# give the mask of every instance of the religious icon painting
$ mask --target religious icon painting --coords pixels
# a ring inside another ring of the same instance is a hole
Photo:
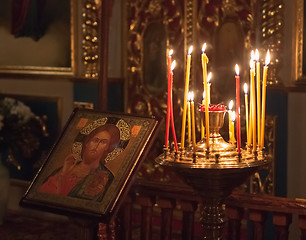
[[[114,216],[130,186],[134,175],[145,157],[156,135],[160,125],[160,121],[154,117],[143,117],[110,113],[103,113],[92,110],[75,108],[60,137],[22,199],[20,205],[27,207],[32,207],[61,214],[95,218],[101,221],[107,221]]]

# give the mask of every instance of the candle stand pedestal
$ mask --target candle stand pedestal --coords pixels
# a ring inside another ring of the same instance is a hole
[[[209,148],[206,147],[206,138],[196,144],[196,147],[188,147],[185,149],[181,149],[177,152],[171,149],[165,149],[164,153],[156,158],[156,162],[162,166],[170,167],[176,171],[203,199],[202,222],[204,233],[204,239],[214,240],[222,238],[223,227],[225,223],[225,207],[224,203],[226,198],[231,194],[232,190],[245,182],[251,175],[259,170],[270,162],[262,152],[251,153],[247,150],[242,150],[239,155],[235,146],[224,141],[218,131],[222,127],[224,119],[224,112],[209,112],[209,123],[210,129]]]

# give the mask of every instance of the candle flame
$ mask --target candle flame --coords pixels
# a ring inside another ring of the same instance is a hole
[[[169,56],[171,56],[173,53],[173,49],[170,49],[168,55]]]
[[[237,63],[235,66],[235,71],[237,76],[239,76],[239,67]]]
[[[206,49],[206,43],[204,43],[202,49],[202,53],[204,53]]]
[[[176,65],[176,61],[174,60],[171,65],[171,71],[173,71]]]
[[[233,106],[233,101],[232,99],[229,103],[229,110],[232,110]]]
[[[268,49],[266,56],[265,63],[266,67],[270,62],[270,53]]]
[[[255,51],[255,60],[258,61],[259,61],[259,52],[257,48]]]
[[[247,83],[244,83],[244,93],[247,94],[248,92],[248,87]]]
[[[191,92],[188,92],[188,101],[192,100],[191,99]]]
[[[255,59],[255,54],[253,49],[251,52],[251,61],[254,61]]]
[[[205,89],[203,92],[203,99],[205,99]]]
[[[190,101],[194,101],[194,92],[192,91],[188,93],[188,100]]]
[[[192,55],[191,54],[193,50],[193,46],[190,46],[188,51],[188,55]]]
[[[212,77],[212,73],[210,72],[207,77],[207,83],[209,83]]]
[[[231,115],[231,121],[234,122],[236,117],[236,114],[234,110]]]
[[[250,62],[250,67],[251,69],[254,68],[254,60],[251,59]]]

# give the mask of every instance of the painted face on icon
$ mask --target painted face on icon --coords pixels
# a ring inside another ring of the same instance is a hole
[[[93,163],[94,162],[99,162],[102,156],[108,151],[110,144],[111,139],[111,135],[106,131],[101,131],[93,136],[90,140],[86,143],[85,148],[83,155],[83,159],[84,163],[89,164]]]

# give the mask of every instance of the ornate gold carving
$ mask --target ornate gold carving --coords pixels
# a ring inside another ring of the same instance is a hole
[[[83,38],[82,42],[83,54],[83,62],[85,66],[84,75],[87,78],[98,78],[98,46],[99,48],[98,41],[98,17],[96,1],[94,0],[83,0],[82,19],[83,17],[82,28]]]
[[[276,131],[276,116],[267,115],[266,117],[265,126],[266,131],[265,132],[266,152],[269,157],[271,160],[271,164],[270,164],[262,170],[253,175],[250,179],[250,192],[253,193],[263,193],[271,195],[275,195],[275,151],[276,139],[275,135]]]
[[[74,154],[74,158],[75,157],[77,161],[81,161],[82,160],[81,155],[82,147],[82,143],[80,142],[74,142],[72,146],[72,154]]]
[[[245,79],[249,76],[246,70],[248,69],[250,52],[255,40],[252,35],[254,31],[254,20],[251,3],[244,3],[231,0],[223,0],[222,2],[218,3],[211,1],[201,1],[198,10],[197,26],[198,28],[198,44],[206,42],[207,44],[207,54],[210,60],[209,68],[208,70],[213,72],[214,92],[212,95],[212,102],[218,103],[222,102],[227,104],[235,95],[235,90],[231,87],[233,67],[237,62],[241,66],[241,76]],[[198,67],[197,75],[197,79],[202,79],[201,67]],[[201,80],[196,87],[199,89],[203,89]]]
[[[189,0],[185,1],[185,9],[186,13],[184,16],[184,27],[185,31],[184,32],[185,46],[184,48],[186,52],[188,50],[188,46],[192,45],[194,42],[194,31],[193,33],[194,26],[193,28],[194,22],[194,8],[195,8],[194,4],[195,4],[193,0]]]
[[[293,42],[295,49],[294,48],[295,59],[293,59],[294,63],[293,66],[294,80],[298,82],[305,80],[305,76],[303,76],[303,31],[304,25],[304,0],[296,0],[296,7],[294,12],[296,13],[295,24],[295,35],[293,39]]]
[[[152,0],[149,4],[148,12],[154,16],[157,16],[158,14],[161,10],[161,4],[160,0]]]
[[[87,135],[91,133],[92,131],[100,126],[104,125],[106,123],[107,119],[108,118],[102,118],[97,120],[96,120],[91,123],[87,126],[83,128],[80,132],[82,134]]]
[[[129,126],[124,120],[120,119],[116,125],[119,128],[120,132],[120,139],[124,141],[129,139],[130,137],[130,130]]]
[[[125,150],[121,148],[115,148],[112,152],[108,153],[108,154],[105,159],[105,163],[106,163],[114,159],[121,153]]]
[[[284,27],[284,4],[282,0],[274,1],[276,0],[264,0],[261,5],[261,16],[262,20],[261,29],[261,39],[262,39],[261,43],[263,48],[262,50],[266,50],[269,49],[273,56],[271,59],[269,66],[269,72],[267,82],[267,84],[271,85],[275,85],[282,84],[280,77],[278,76],[280,69],[282,66],[283,43],[284,33],[283,31]]]
[[[159,0],[138,0],[134,1],[127,1],[126,7],[127,9],[127,27],[126,31],[127,47],[126,58],[127,80],[125,89],[128,97],[126,105],[128,112],[136,113],[142,115],[163,115],[166,111],[166,93],[167,74],[163,74],[158,77],[158,81],[160,85],[151,87],[152,82],[145,77],[147,64],[148,57],[154,58],[153,54],[147,53],[145,48],[150,42],[146,44],[146,33],[151,34],[151,40],[158,36],[162,41],[158,42],[158,50],[165,58],[160,60],[162,67],[166,67],[166,58],[167,48],[173,48],[175,56],[176,62],[183,62],[180,51],[182,42],[184,39],[182,36],[182,9],[177,1],[170,1],[166,3]],[[182,68],[176,71],[176,79],[181,78]],[[174,81],[174,97],[177,83],[179,80]],[[152,31],[156,31],[155,36],[152,32],[146,31],[152,26]],[[165,36],[165,47],[164,44],[164,38],[160,38],[163,33]],[[153,72],[160,71],[160,69]],[[179,64],[182,66],[185,64]],[[180,71],[179,75],[177,71]],[[152,48],[154,48],[152,43]]]

